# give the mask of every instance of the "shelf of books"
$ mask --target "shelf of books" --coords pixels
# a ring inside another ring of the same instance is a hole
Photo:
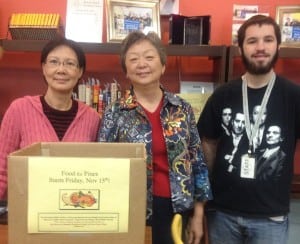
[[[73,98],[78,100],[92,107],[99,113],[100,117],[102,117],[104,111],[106,106],[120,98],[123,96],[120,85],[116,79],[109,83],[101,84],[100,80],[96,78],[90,77],[80,81],[78,85],[78,91],[73,93]]]
[[[112,102],[116,99],[125,94],[127,88],[124,87],[123,74],[121,69],[111,68],[110,61],[116,66],[121,47],[121,43],[79,43],[87,55],[89,60],[87,78],[81,81],[78,87],[78,92],[73,96],[78,100],[82,101],[96,109],[101,116],[106,105]],[[195,71],[198,80],[201,80],[201,74],[206,80],[215,84],[222,84],[225,80],[226,58],[227,46],[191,45],[166,45],[166,49],[168,57],[168,72],[166,79],[169,83],[167,84],[173,91],[178,92],[181,79],[174,76],[183,69]],[[27,65],[21,64],[26,57],[32,54],[38,60],[39,53],[47,42],[44,40],[2,40],[0,44],[6,53],[11,53],[11,57],[20,56],[20,60],[18,63],[17,68],[29,67],[34,69],[38,67],[36,64]],[[11,62],[11,64],[5,64],[4,68],[11,67],[16,68],[16,64]],[[202,65],[201,61],[199,65],[198,59],[203,59],[203,62],[208,64],[207,67]],[[17,55],[18,53],[23,55]],[[170,81],[175,81],[176,83]]]

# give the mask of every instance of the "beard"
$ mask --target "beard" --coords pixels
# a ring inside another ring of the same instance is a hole
[[[241,49],[241,55],[242,61],[248,73],[255,75],[260,75],[267,74],[274,66],[278,59],[279,54],[279,50],[277,48],[277,50],[270,62],[269,62],[265,65],[256,64],[253,62],[252,62],[245,56],[244,51],[245,50]]]

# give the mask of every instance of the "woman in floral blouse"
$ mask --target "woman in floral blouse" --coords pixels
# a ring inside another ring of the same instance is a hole
[[[99,142],[128,142],[145,143],[147,154],[147,224],[152,226],[152,240],[154,244],[169,244],[173,243],[171,235],[171,222],[175,213],[181,213],[185,224],[191,216],[187,239],[188,243],[198,244],[203,234],[203,221],[204,203],[212,198],[207,167],[204,160],[199,137],[193,112],[189,104],[174,94],[164,90],[160,83],[160,79],[165,71],[167,58],[164,46],[157,34],[151,32],[146,35],[140,31],[131,32],[123,41],[121,52],[121,63],[126,76],[131,82],[131,93],[124,98],[112,104],[106,109],[99,132]]]

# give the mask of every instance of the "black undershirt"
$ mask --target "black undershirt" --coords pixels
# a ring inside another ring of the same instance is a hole
[[[65,134],[65,133],[74,119],[77,113],[78,109],[78,102],[74,100],[72,100],[72,105],[70,109],[66,111],[63,111],[55,109],[49,106],[45,100],[44,96],[41,96],[40,98],[42,105],[44,114],[45,114],[52,125],[60,141],[61,141]]]

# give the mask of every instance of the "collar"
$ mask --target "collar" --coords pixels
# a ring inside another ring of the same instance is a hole
[[[279,150],[280,146],[275,147],[270,149],[267,148],[263,154],[263,157],[266,158],[270,157],[272,154]]]
[[[138,107],[139,105],[139,104],[136,97],[134,93],[133,87],[131,87],[130,92],[126,96],[121,98],[120,101],[120,105],[122,109],[134,109]],[[163,94],[163,106],[164,106],[168,103],[169,103],[175,106],[180,106],[182,102],[182,99],[178,96],[173,93],[166,91],[162,85],[160,85],[161,90],[162,88]]]

